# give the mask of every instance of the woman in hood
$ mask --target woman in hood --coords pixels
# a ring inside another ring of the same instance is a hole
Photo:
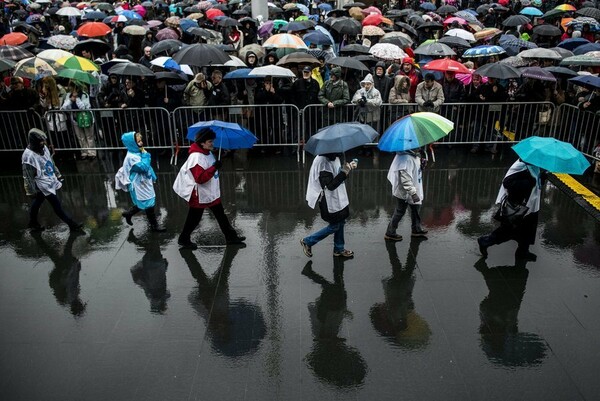
[[[225,237],[227,244],[242,244],[246,237],[239,235],[231,225],[224,211],[220,196],[219,170],[222,166],[222,162],[216,159],[211,152],[214,148],[215,132],[209,128],[205,128],[197,134],[194,143],[190,146],[188,159],[181,168],[173,186],[174,191],[181,197],[189,203],[188,214],[182,231],[178,239],[178,243],[182,249],[197,249],[197,245],[191,241],[191,234],[199,224],[205,209],[210,209],[218,223]]]
[[[259,66],[258,58],[256,54],[253,52],[249,51],[246,55],[245,60],[245,62],[249,69],[250,68],[255,68]]]
[[[380,119],[380,108],[382,104],[382,100],[380,92],[374,87],[374,81],[372,75],[368,74],[360,83],[361,88],[355,93],[352,99],[352,103],[359,106],[359,113],[358,117],[359,121],[372,125],[377,130],[377,124]]]
[[[388,101],[392,104],[409,103],[410,101],[410,79],[406,76],[401,75],[397,75],[394,79],[394,84],[390,92]]]
[[[159,232],[167,231],[158,225],[154,209],[155,205],[155,193],[153,184],[157,178],[155,173],[151,165],[151,156],[143,147],[143,142],[141,133],[133,132],[129,132],[122,135],[121,140],[128,150],[122,166],[118,171],[115,177],[116,189],[129,192],[134,205],[131,209],[122,213],[128,225],[133,225],[131,218],[136,214],[144,209],[147,217],[152,231]]]

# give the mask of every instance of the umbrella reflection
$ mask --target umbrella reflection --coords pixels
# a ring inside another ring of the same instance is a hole
[[[48,243],[42,238],[41,233],[32,233],[32,236],[40,250],[46,254],[51,259],[55,266],[49,275],[49,285],[58,304],[68,309],[73,316],[79,317],[84,314],[87,304],[82,301],[80,297],[80,286],[79,282],[81,266],[80,260],[75,257],[72,252],[73,245],[76,239],[82,233],[72,232],[69,236],[64,246],[62,254],[57,251],[57,247]]]
[[[345,339],[340,337],[340,330],[345,317],[352,316],[347,307],[347,295],[344,285],[343,276],[344,262],[343,258],[334,258],[334,282],[329,281],[312,270],[312,261],[308,262],[301,273],[322,287],[322,294],[313,302],[308,305],[309,313],[314,340],[311,350],[304,360],[319,380],[338,387],[349,387],[362,385],[367,372],[366,362],[357,349],[347,344]]]
[[[218,269],[210,276],[205,273],[195,254],[189,250],[181,249],[180,253],[198,285],[188,296],[189,302],[196,313],[208,323],[207,335],[214,351],[227,357],[234,358],[255,353],[266,333],[266,325],[261,311],[257,305],[241,298],[231,301],[229,291],[229,275],[233,261],[239,250],[245,247],[245,244],[226,247],[221,263]]]
[[[136,238],[131,228],[127,241],[146,251],[140,261],[130,269],[134,283],[141,287],[150,303],[150,309],[152,313],[163,314],[167,309],[167,301],[170,297],[170,293],[167,288],[166,274],[168,262],[162,255],[159,241],[151,238],[147,239]]]
[[[481,346],[487,357],[494,364],[510,367],[533,366],[541,364],[546,357],[547,347],[544,339],[533,333],[520,332],[518,328],[518,314],[525,291],[529,271],[526,268],[526,260],[517,259],[514,266],[500,266],[491,268],[487,266],[485,258],[481,258],[474,266],[484,277],[489,293],[480,304],[480,311],[481,323],[479,331],[481,336]]]
[[[382,281],[385,297],[385,302],[375,304],[370,311],[370,317],[374,328],[384,337],[394,345],[407,350],[417,350],[426,348],[429,343],[431,332],[429,325],[420,315],[416,313],[412,295],[416,279],[415,274],[416,260],[421,242],[427,239],[420,237],[412,237],[404,269],[399,259],[395,242],[386,241],[386,246],[392,268],[392,275]]]

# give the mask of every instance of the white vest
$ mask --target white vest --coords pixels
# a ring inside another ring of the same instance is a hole
[[[181,168],[173,185],[173,190],[188,203],[195,188],[198,195],[199,203],[205,204],[213,202],[220,197],[220,186],[217,173],[207,182],[202,184],[197,184],[190,169],[197,165],[206,170],[214,164],[215,160],[213,153],[206,155],[199,152],[193,152],[188,158]]]
[[[307,188],[306,199],[309,206],[314,209],[318,199],[322,190],[319,179],[319,175],[321,171],[327,171],[333,174],[334,178],[340,172],[341,166],[339,158],[332,162],[323,156],[317,156],[314,160],[310,170]],[[329,212],[334,213],[340,211],[349,205],[349,201],[346,189],[345,183],[341,183],[336,189],[332,191],[325,189],[324,191]]]
[[[27,148],[25,150],[22,156],[22,164],[28,164],[34,167],[37,171],[35,178],[35,182],[39,190],[46,196],[52,194],[56,194],[56,190],[62,187],[62,183],[57,178],[55,174],[54,164],[53,162],[48,148],[44,145],[44,154],[41,155]]]
[[[129,191],[128,185],[132,184],[135,192],[136,198],[141,201],[149,200],[155,198],[155,193],[152,176],[136,173],[132,178],[131,176],[131,170],[133,166],[141,161],[141,155],[136,153],[128,152],[123,162],[123,166],[118,171],[115,177],[115,186],[117,190]],[[129,179],[133,178],[133,182]]]
[[[403,170],[411,177],[412,181],[420,200],[417,204],[421,204],[424,197],[422,178],[422,171],[420,158],[406,153],[398,153],[394,158],[389,170],[387,177],[392,185],[392,195],[398,198],[406,201],[412,205],[414,202],[408,192],[403,188],[400,177],[400,171]]]

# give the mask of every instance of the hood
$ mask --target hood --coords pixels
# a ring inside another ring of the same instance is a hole
[[[408,84],[407,89],[411,88],[410,87],[410,80],[407,76],[403,75],[397,75],[394,79],[394,86],[398,91],[402,86],[402,84],[405,80]]]
[[[123,143],[129,152],[136,153],[141,153],[140,149],[136,142],[135,137],[135,132],[131,131],[133,132],[129,132],[122,135],[121,139]]]
[[[256,62],[258,62],[258,58],[256,54],[257,53],[255,53],[251,51],[247,52],[245,59],[246,65],[248,62],[248,60],[251,55],[255,57],[256,58]]]
[[[28,134],[28,140],[29,148],[33,151],[39,153],[43,153],[44,147],[42,143],[48,139],[45,133],[39,129],[33,127]]]
[[[197,143],[193,142],[190,147],[188,151],[188,154],[197,153],[201,153],[205,154],[205,155],[209,153],[209,151],[204,149],[200,147]]]
[[[265,60],[268,60],[269,56],[273,56],[275,61],[273,62],[277,63],[279,61],[279,57],[277,56],[276,52],[272,51],[266,54],[268,55],[265,56]]]
[[[367,74],[367,75],[360,83],[362,88],[362,85],[363,87],[365,83],[370,82],[372,84],[374,84],[374,82],[372,74]]]

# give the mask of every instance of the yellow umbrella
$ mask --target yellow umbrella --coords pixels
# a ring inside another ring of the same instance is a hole
[[[93,62],[85,58],[77,56],[71,56],[58,59],[56,62],[68,68],[73,69],[84,71],[99,71],[99,67]]]

